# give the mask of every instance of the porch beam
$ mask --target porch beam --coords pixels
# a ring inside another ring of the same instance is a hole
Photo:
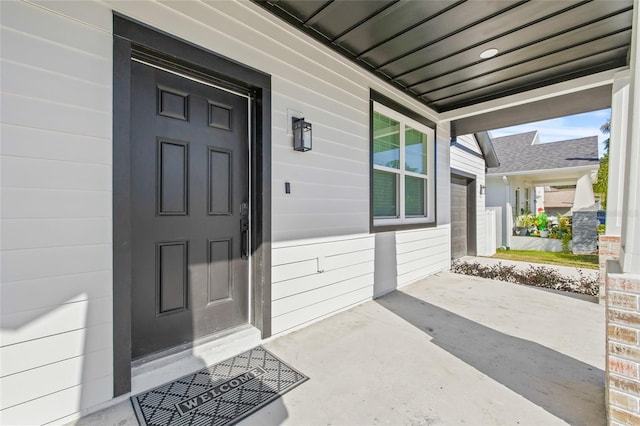
[[[611,83],[588,89],[512,107],[505,110],[497,110],[455,120],[451,122],[453,136],[462,135],[512,126],[532,122],[592,111],[603,109],[610,107],[612,88]]]

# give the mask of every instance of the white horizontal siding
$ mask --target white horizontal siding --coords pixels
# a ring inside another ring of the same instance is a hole
[[[79,330],[93,325],[109,323],[111,318],[111,300],[93,299],[60,305],[54,309],[46,308],[1,315],[0,321],[0,347],[3,347],[55,335],[62,329]]]
[[[481,151],[478,145],[474,135],[470,134],[466,134],[468,135],[462,135],[457,137],[456,139],[457,143],[481,155]]]
[[[24,2],[1,2],[1,119],[0,136],[2,143],[0,162],[1,209],[0,296],[2,310],[0,316],[0,424],[41,424],[67,416],[109,399],[112,395],[112,241],[111,218],[112,36],[104,30]],[[103,15],[111,19],[111,12],[103,8]]]
[[[71,358],[85,355],[90,352],[104,349],[111,350],[112,330],[111,324],[104,323],[85,328],[54,335],[0,348],[0,355],[2,359],[0,366],[0,373],[2,377],[20,373],[49,364]],[[111,372],[107,368],[104,372]]]
[[[449,268],[450,255],[449,228],[444,226],[413,231],[396,232],[397,272],[397,286],[401,287],[410,283],[439,271],[445,270]]]
[[[79,218],[75,219],[63,218],[42,218],[40,219],[7,219],[3,221],[3,226],[0,231],[1,249],[6,250],[27,249],[79,245],[102,245],[111,243],[111,230],[112,226],[110,218]]]
[[[272,301],[273,333],[276,334],[301,325],[369,299],[373,296],[374,238],[370,235],[353,235],[342,238],[324,239],[308,239],[285,243],[274,244],[272,258]]]
[[[3,16],[10,16],[27,15],[12,22],[8,19],[2,20],[2,61],[11,62],[38,69],[45,73],[58,74],[70,80],[77,80],[82,84],[86,83],[110,86],[112,81],[111,56],[111,37],[104,32],[105,39],[100,44],[95,46],[94,52],[105,51],[100,55],[81,51],[55,42],[60,32],[50,32],[45,36],[39,38],[12,28],[14,22],[32,19],[32,12],[39,9],[17,1],[3,2]],[[76,34],[82,39],[93,32],[88,28],[77,28]],[[2,88],[11,92],[12,82],[3,79]],[[65,19],[57,15],[40,11],[39,13],[46,14],[46,19]],[[47,30],[48,25],[41,25],[42,29]],[[96,100],[95,102],[104,102],[104,100]],[[71,35],[75,32],[67,30]]]
[[[97,191],[109,191],[111,187],[111,165],[90,164],[60,160],[7,156],[3,156],[0,163],[2,186],[13,188],[30,188]]]
[[[84,381],[89,381],[108,376],[102,366],[114,362],[111,349],[107,349],[89,353],[84,356],[72,358],[26,371],[22,374],[11,375],[0,379],[0,405],[2,410],[18,405],[25,401],[29,401],[55,392],[61,389],[65,389],[80,385]],[[48,379],[43,380],[44,376]]]
[[[23,403],[4,410],[0,411],[0,424],[7,425],[33,425],[49,423],[56,424],[56,420],[67,417],[71,414],[79,412],[87,407],[91,407],[110,399],[112,394],[113,376],[109,375],[93,380],[83,381],[82,385],[73,386]]]
[[[112,271],[110,269],[99,271],[56,276],[48,276],[44,278],[29,280],[6,282],[2,282],[2,296],[0,300],[0,309],[3,315],[7,315],[19,312],[59,306],[62,302],[71,303],[89,300],[100,299],[111,295],[113,282],[112,277]],[[51,289],[55,289],[55,297],[52,297]]]
[[[112,247],[108,245],[74,246],[17,250],[7,250],[2,252],[0,276],[3,282],[19,281],[89,272],[96,272],[111,269],[112,261]]]
[[[485,164],[484,159],[457,147],[453,146],[450,151],[451,159],[451,168],[463,171],[476,176],[476,249],[478,255],[487,255],[486,229],[485,196],[480,194],[480,186],[485,184]],[[464,135],[457,138],[458,143],[478,154],[481,152],[473,135]]]
[[[32,159],[42,159],[63,161],[67,163],[76,162],[85,164],[110,165],[112,161],[111,141],[107,139],[32,128],[6,124],[0,124],[0,137],[2,141],[2,152],[4,156],[19,157],[24,157]]]

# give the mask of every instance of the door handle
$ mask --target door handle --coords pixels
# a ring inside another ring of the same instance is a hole
[[[240,206],[240,212],[241,220],[240,218],[241,240],[241,258],[245,260],[249,259],[249,223],[248,219],[249,213],[249,204],[247,201],[243,201]]]
[[[249,226],[248,221],[245,217],[241,221],[241,258],[245,260],[249,259]]]

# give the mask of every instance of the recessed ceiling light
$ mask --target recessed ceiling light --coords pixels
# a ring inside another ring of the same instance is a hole
[[[498,53],[498,49],[492,48],[491,48],[482,52],[480,55],[481,58],[486,59],[490,58],[494,56]]]

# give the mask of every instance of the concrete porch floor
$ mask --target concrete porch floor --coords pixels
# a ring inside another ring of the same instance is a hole
[[[605,320],[603,306],[573,297],[530,287],[447,273],[440,273],[297,331],[270,341],[263,346],[309,377],[308,381],[243,421],[240,425],[432,425],[445,424],[596,425],[605,424],[604,385]],[[100,424],[137,425],[129,403],[125,402],[79,420],[78,425]]]

